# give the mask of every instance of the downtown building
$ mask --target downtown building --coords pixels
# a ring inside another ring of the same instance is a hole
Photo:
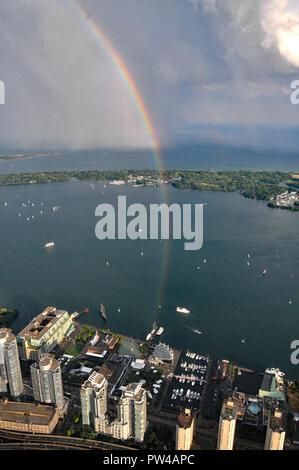
[[[22,378],[17,344],[15,336],[11,333],[11,329],[3,328],[0,331],[0,393],[9,393],[13,397],[17,397],[23,393],[23,383]]]
[[[233,450],[234,441],[236,425],[237,415],[237,404],[232,398],[228,398],[224,400],[222,408],[219,422],[218,435],[217,446],[217,450]]]
[[[59,414],[58,409],[52,406],[46,405],[36,404],[25,402],[11,402],[6,398],[0,401],[0,429],[4,430],[31,433],[50,434],[54,431],[60,417]]]
[[[17,336],[17,342],[19,350],[19,355],[22,360],[33,360],[38,361],[42,353],[49,353],[58,344],[71,333],[74,327],[73,317],[66,311],[58,310],[54,307],[48,307],[39,315],[32,320]]]
[[[179,414],[178,421],[176,427],[176,450],[190,450],[192,444],[194,433],[195,416],[190,409],[186,409]]]
[[[138,442],[143,442],[147,421],[147,414],[146,391],[142,388],[140,383],[130,383],[122,392],[119,398],[115,397],[115,413],[111,415],[108,404],[108,383],[105,377],[94,371],[81,387],[80,395],[81,399],[82,419],[82,424],[92,426],[96,432],[105,434],[121,440],[134,439]]]
[[[60,410],[64,409],[65,402],[63,394],[63,388],[61,370],[59,362],[50,354],[42,354],[40,357],[39,362],[35,363],[30,366],[34,399],[38,402],[43,403],[51,404],[55,406]]]
[[[82,419],[82,426],[90,426],[94,428],[97,433],[100,425],[98,421],[104,420],[107,410],[107,395],[108,383],[104,376],[94,371],[84,383],[82,384],[80,392],[81,405]]]
[[[280,408],[275,408],[271,413],[268,422],[264,450],[283,450],[284,448],[286,429],[285,418],[285,414]]]

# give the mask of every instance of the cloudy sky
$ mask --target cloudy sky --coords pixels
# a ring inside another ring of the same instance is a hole
[[[147,147],[151,145],[151,140],[129,87],[107,51],[92,33],[85,20],[76,15],[76,5],[84,10],[84,17],[93,20],[101,29],[125,64],[139,91],[161,145],[171,144],[182,138],[231,143],[242,141],[246,144],[267,129],[287,135],[288,129],[294,131],[299,123],[299,107],[290,103],[290,83],[299,78],[299,0],[8,0],[0,0],[0,78],[5,84],[5,105],[0,105],[0,142],[3,148],[9,146],[16,148],[52,148]]]

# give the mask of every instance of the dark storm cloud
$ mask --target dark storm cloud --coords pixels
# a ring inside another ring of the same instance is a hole
[[[298,124],[298,110],[289,101],[290,82],[299,76],[299,6],[296,0],[143,0],[80,0],[80,4],[91,18],[99,25],[122,58],[135,81],[162,144],[168,142],[175,136],[199,125],[294,126]],[[109,56],[63,0],[0,0],[0,67],[0,78],[6,84],[6,104],[0,108],[0,142],[14,146],[83,148],[88,147],[149,147],[151,141],[134,100],[126,84]]]

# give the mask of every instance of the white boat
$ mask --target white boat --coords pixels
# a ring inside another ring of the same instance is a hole
[[[49,242],[45,244],[44,247],[46,248],[54,246],[56,244],[53,242]]]
[[[176,309],[176,311],[182,313],[189,314],[190,312],[189,310],[183,307],[179,307],[179,305]]]
[[[125,181],[123,180],[113,180],[108,183],[111,185],[121,185],[125,184]]]
[[[164,330],[163,326],[162,328],[161,326],[156,333],[156,335],[160,336],[162,334]]]

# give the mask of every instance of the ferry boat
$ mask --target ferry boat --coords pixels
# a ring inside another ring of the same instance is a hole
[[[176,309],[177,312],[182,313],[189,314],[190,312],[189,310],[183,307],[179,307],[179,305]]]
[[[156,333],[157,336],[159,336],[163,333],[164,329],[163,327],[159,327],[159,328]]]
[[[156,334],[157,330],[158,330],[155,322],[154,322],[151,332],[147,335],[146,340],[147,341],[149,341],[153,339]]]
[[[147,341],[151,341],[155,336],[159,336],[164,332],[164,328],[162,327],[158,327],[154,321],[154,323],[151,332],[147,335],[146,340]]]
[[[49,242],[45,244],[44,247],[46,248],[50,247],[55,246],[55,243],[53,242]]]

